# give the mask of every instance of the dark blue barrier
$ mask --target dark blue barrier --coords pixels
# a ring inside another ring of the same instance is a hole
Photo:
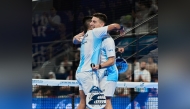
[[[33,98],[32,101],[32,109],[72,109],[72,98],[68,97],[64,97],[66,98]],[[112,99],[112,103],[113,109],[130,109],[130,98],[125,96],[121,97],[113,97]],[[145,97],[146,98],[145,102],[145,106],[150,109],[158,109],[158,97]],[[144,97],[140,94],[135,98],[135,101],[140,102]],[[75,99],[75,109],[78,105],[80,100],[77,96]],[[139,104],[138,102],[138,106],[139,108]]]
[[[32,104],[33,108],[31,109],[73,109],[71,108],[72,106],[72,98],[33,98],[32,100]],[[128,97],[113,97],[112,100],[112,104],[114,109],[125,109],[130,102],[130,98]],[[76,99],[75,97],[75,107],[77,107],[79,103],[80,98],[79,100],[78,96]]]

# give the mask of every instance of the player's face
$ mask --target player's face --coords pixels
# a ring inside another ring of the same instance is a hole
[[[95,28],[103,27],[104,25],[102,21],[98,18],[97,17],[93,17],[91,22],[90,25],[92,29]]]

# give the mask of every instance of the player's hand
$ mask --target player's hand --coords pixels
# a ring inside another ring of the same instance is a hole
[[[124,48],[118,48],[118,52],[123,53],[124,52]]]
[[[76,41],[77,40],[79,42],[81,42],[83,38],[84,34],[84,32],[82,32],[80,33],[74,37]]]
[[[98,70],[99,69],[99,65],[94,65],[96,66],[92,66],[93,71],[94,70]]]
[[[125,31],[123,27],[123,29],[118,31],[120,31],[120,36],[124,37],[125,35]]]

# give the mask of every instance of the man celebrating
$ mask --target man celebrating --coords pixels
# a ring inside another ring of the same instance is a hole
[[[80,103],[78,107],[78,109],[84,109],[86,106],[85,99],[85,95],[87,95],[87,94],[92,86],[93,86],[92,73],[92,68],[91,68],[90,64],[93,63],[96,65],[93,69],[99,69],[97,66],[100,63],[99,57],[101,45],[102,43],[102,39],[108,37],[107,35],[107,31],[108,32],[115,29],[119,29],[121,34],[122,33],[124,32],[122,27],[118,24],[113,24],[103,27],[104,26],[107,19],[107,18],[104,14],[98,13],[97,13],[93,15],[92,21],[90,24],[93,29],[89,28],[85,35],[83,34],[85,33],[80,33],[73,38],[73,43],[75,43],[76,44],[81,42],[81,50],[80,61],[79,66],[76,72],[76,78],[79,84],[79,89],[80,99],[81,97]],[[113,58],[112,61],[106,64],[104,64],[101,66],[102,68],[113,64],[115,60]],[[117,75],[115,78],[115,81],[117,81]],[[114,52],[114,49],[113,50]]]

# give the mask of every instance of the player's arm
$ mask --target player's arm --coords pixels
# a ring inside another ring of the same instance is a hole
[[[115,23],[112,24],[108,25],[107,31],[109,32],[113,30],[122,30],[123,28],[124,27],[119,24]]]
[[[120,35],[123,36],[124,34],[124,30],[123,26],[120,25],[116,23],[112,23],[114,24],[111,24],[107,26],[102,27],[93,29],[93,34],[98,38],[103,38],[107,37],[107,35],[106,37],[107,33],[113,30],[119,30],[120,31]]]
[[[104,49],[105,49],[106,54],[108,58],[109,59],[105,62],[98,65],[96,65],[94,69],[99,69],[108,67],[114,64],[115,62],[115,44],[113,39],[111,38],[107,38],[109,39],[105,39],[105,44],[106,44]]]
[[[109,32],[115,30],[119,30],[120,31],[120,35],[123,36],[124,34],[124,27],[122,25],[115,23],[108,25],[107,32]]]
[[[103,63],[100,64],[99,67],[104,68],[108,67],[114,64],[115,62],[115,56],[111,56],[113,57],[109,57],[107,61]]]
[[[102,63],[99,65],[101,68],[105,68],[110,66],[114,64],[115,62],[115,44],[114,40],[110,37],[111,38],[106,38],[105,41],[105,46],[104,47],[106,54],[108,58],[108,60],[106,62]]]
[[[115,62],[115,56],[111,56],[113,57],[109,57],[107,61],[98,65],[93,66],[92,69],[97,70],[99,69],[108,67],[114,64]]]
[[[76,44],[80,44],[84,35],[84,32],[82,32],[78,34],[73,37],[73,43]]]

